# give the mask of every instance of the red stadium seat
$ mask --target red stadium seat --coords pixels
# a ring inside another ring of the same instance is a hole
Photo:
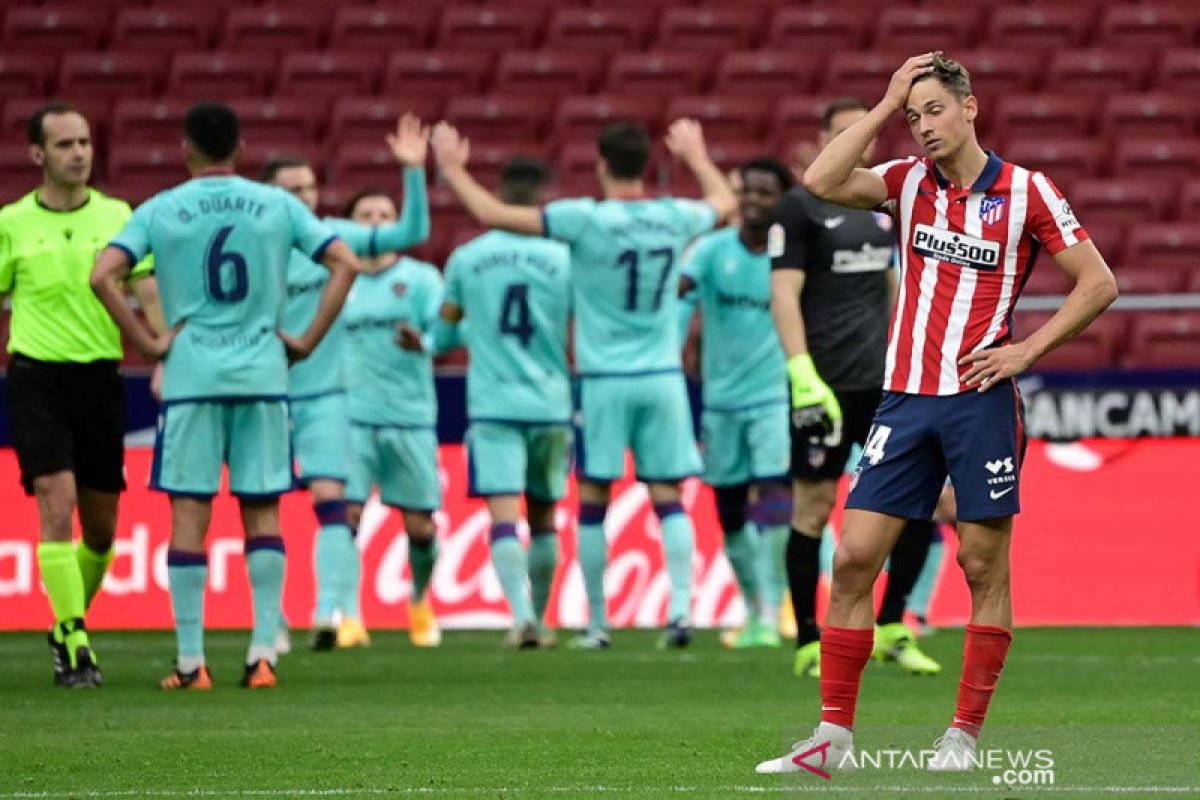
[[[1180,195],[1176,215],[1179,219],[1186,220],[1200,219],[1200,182],[1194,181],[1184,181]]]
[[[1142,269],[1134,263],[1128,263],[1121,267],[1113,270],[1121,294],[1171,294],[1184,291],[1191,272],[1186,268],[1178,270],[1165,270],[1156,268]]]
[[[1029,92],[1036,84],[1043,72],[1044,67],[1041,56],[1022,50],[1003,50],[990,48],[957,52],[954,57],[970,71],[973,92],[989,104],[1009,94]]]
[[[495,191],[498,187],[501,171],[507,162],[516,155],[539,157],[539,148],[536,142],[522,140],[516,141],[477,144],[471,143],[471,174],[484,186]]]
[[[1090,223],[1113,221],[1127,224],[1158,220],[1163,216],[1172,187],[1154,179],[1127,178],[1123,179],[1087,179],[1076,182],[1072,187],[1069,202],[1086,228]]]
[[[824,112],[830,101],[835,98],[827,96],[796,96],[785,98],[775,104],[770,126],[771,136],[780,140],[789,146],[802,141],[809,142],[816,142],[821,129]]]
[[[665,119],[672,120],[682,117],[694,118],[702,124],[705,138],[715,140],[748,139],[758,137],[763,127],[771,102],[768,98],[758,96],[714,95],[677,97],[668,103]]]
[[[578,96],[565,98],[559,103],[555,116],[555,134],[559,139],[586,141],[593,149],[596,136],[605,127],[619,121],[635,121],[644,125],[653,135],[660,131],[663,105],[659,98],[632,94],[627,96],[609,95]]]
[[[708,142],[709,154],[715,164],[725,173],[754,158],[774,155],[771,149],[754,140],[745,141]],[[699,197],[701,193],[700,186],[688,167],[674,158],[662,162],[669,177],[669,193],[674,196],[689,197]]]
[[[867,98],[881,98],[888,87],[892,73],[907,59],[907,55],[873,50],[858,52],[835,52],[830,59],[824,82],[824,92],[837,96],[855,96]]]
[[[380,71],[381,59],[378,54],[324,51],[288,53],[282,57],[276,93],[324,97],[369,94],[373,91],[376,78]]]
[[[345,51],[391,51],[399,49],[424,49],[428,43],[434,14],[431,10],[406,6],[348,6],[337,9],[334,15],[329,41],[329,47]]]
[[[292,141],[274,142],[254,139],[246,141],[246,146],[238,162],[238,172],[252,179],[257,180],[267,162],[273,159],[284,157],[301,159],[312,165],[320,179],[322,161],[320,148],[314,145]]]
[[[122,8],[118,13],[115,24],[112,45],[115,48],[165,52],[183,52],[206,49],[213,40],[222,15],[221,9],[206,6],[182,7]]]
[[[10,98],[27,97],[40,98],[45,95],[51,79],[57,69],[57,61],[54,57],[45,55],[13,53],[14,54],[0,54],[0,98]]]
[[[1015,135],[999,151],[1003,158],[1027,168],[1044,172],[1053,182],[1061,187],[1098,174],[1108,155],[1107,148],[1103,142],[1074,138],[1052,139],[1026,139],[1020,135]]]
[[[555,97],[590,92],[601,76],[601,57],[593,52],[548,51],[517,51],[504,54],[498,63],[495,91],[511,94],[524,92],[540,98]]]
[[[155,97],[164,70],[167,58],[164,54],[109,51],[96,53],[71,53],[64,56],[60,70],[59,83],[59,93],[68,97]]]
[[[52,6],[10,7],[5,13],[3,44],[5,51],[53,53],[96,49],[101,43],[112,16],[110,8],[72,5]]]
[[[646,3],[639,3],[637,8],[559,9],[553,12],[547,28],[546,47],[559,50],[609,52],[640,49],[647,39],[654,17],[653,11],[646,8]]]
[[[1026,139],[1050,137],[1083,136],[1095,130],[1098,104],[1095,98],[1087,95],[1056,94],[1050,95],[1033,95],[1011,94],[998,97],[992,113],[993,120],[989,129],[995,135]]]
[[[1136,225],[1129,232],[1125,263],[1138,269],[1155,269],[1182,272],[1200,264],[1200,224],[1189,221],[1185,223],[1156,223]]]
[[[250,52],[283,52],[314,49],[319,46],[323,32],[327,26],[326,14],[322,10],[274,8],[235,8],[227,17],[221,44],[224,48]]]
[[[844,50],[853,50],[864,46],[876,15],[875,11],[865,8],[858,8],[831,4],[815,8],[782,8],[771,17],[766,28],[765,46],[772,49],[833,53]]]
[[[327,110],[322,102],[303,95],[294,97],[248,98],[230,101],[230,105],[240,118],[242,136],[248,143],[267,142],[278,144],[294,142],[306,144],[316,142]]]
[[[761,16],[754,8],[705,8],[677,7],[664,11],[655,41],[655,48],[666,50],[672,49],[704,51],[717,53],[747,48],[754,44],[761,26]]]
[[[27,139],[26,133],[28,121],[37,110],[46,103],[45,97],[32,98],[10,99],[4,104],[3,113],[0,117],[0,138],[9,142],[20,142],[23,148]],[[93,142],[103,141],[108,128],[111,111],[111,104],[109,98],[98,98],[86,97],[71,100],[72,105],[80,110],[88,121]],[[97,168],[102,172],[103,164],[97,164]]]
[[[391,56],[385,69],[382,93],[386,95],[398,93],[408,95],[429,93],[447,97],[459,94],[472,94],[478,92],[490,71],[493,59],[490,54],[478,51],[464,52],[432,52],[399,53]]]
[[[383,141],[377,144],[352,142],[341,146],[331,153],[331,159],[327,167],[327,177],[330,181],[349,187],[377,186],[394,193],[399,193],[401,184],[401,171],[392,152]],[[475,153],[472,149],[472,169],[474,170]]]
[[[748,94],[784,97],[791,95],[808,93],[815,85],[819,67],[824,59],[822,54],[813,52],[763,51],[730,52],[721,58],[717,68],[714,91],[726,94]]]
[[[1049,353],[1038,361],[1035,367],[1035,371],[1084,371],[1116,366],[1120,346],[1127,336],[1128,322],[1124,315],[1117,313],[1103,314],[1072,340]],[[1039,312],[1017,311],[1014,315],[1012,326],[1014,337],[1025,338],[1045,324],[1053,316],[1052,312]]]
[[[1153,85],[1157,90],[1167,92],[1200,93],[1200,47],[1193,49],[1169,49],[1160,56],[1153,80]]]
[[[985,40],[990,47],[1001,48],[1024,55],[1033,50],[1052,50],[1082,46],[1086,41],[1091,21],[1090,15],[1071,7],[1002,5],[994,9]],[[973,70],[968,62],[968,69]]]
[[[122,143],[115,143],[109,155],[107,174],[110,183],[138,187],[140,191],[161,191],[186,181],[189,177],[183,161],[180,145],[149,146],[142,144],[127,145]]]
[[[1162,138],[1153,137],[1141,139],[1118,139],[1113,160],[1115,174],[1142,177],[1156,177],[1169,180],[1184,175],[1200,172],[1200,140],[1194,137]]]
[[[445,107],[441,97],[431,94],[422,94],[413,96],[380,98],[372,97],[348,97],[335,101],[330,118],[329,139],[334,147],[346,142],[368,142],[374,144],[385,142],[386,135],[395,131],[397,122],[401,115],[407,112],[413,113],[430,123],[440,118]]]
[[[949,51],[972,45],[980,16],[973,4],[966,3],[955,6],[932,9],[919,8],[884,7],[878,15],[874,39],[877,47],[894,51],[903,50],[913,54],[942,48]],[[893,69],[899,66],[899,61]]]
[[[1068,278],[1059,270],[1050,257],[1046,256],[1043,251],[1037,259],[1023,290],[1023,294],[1033,296],[1056,295],[1064,295],[1070,291],[1071,284]]]
[[[1148,136],[1185,137],[1191,134],[1200,115],[1200,105],[1193,96],[1139,93],[1112,96],[1107,99],[1103,110],[1101,132],[1106,135],[1117,137]]]
[[[1137,315],[1132,324],[1131,345],[1127,355],[1127,366],[1142,369],[1195,369],[1200,351],[1200,311],[1172,311]]]
[[[31,191],[42,182],[42,170],[33,164],[29,155],[29,147],[23,139],[16,142],[0,144],[0,175],[4,175],[4,181],[18,197]]]
[[[1094,49],[1057,52],[1051,58],[1046,86],[1047,91],[1109,93],[1139,90],[1143,86],[1150,62],[1149,53],[1112,49]]]
[[[438,47],[465,50],[482,50],[496,52],[530,48],[534,46],[543,23],[543,9],[530,7],[501,7],[451,6],[443,11],[437,33],[436,42]]]
[[[707,53],[685,52],[651,52],[647,53],[619,53],[611,63],[605,90],[612,93],[631,93],[661,96],[669,96],[698,93],[704,84],[713,59]]]
[[[1154,49],[1175,46],[1184,46],[1192,44],[1199,20],[1195,7],[1186,8],[1182,6],[1157,6],[1151,3],[1142,5],[1123,4],[1111,5],[1104,9],[1098,28],[1097,43],[1114,47],[1136,49]]]
[[[1127,248],[1129,227],[1125,224],[1120,222],[1103,220],[1098,220],[1083,224],[1090,239],[1111,267],[1115,269],[1122,268],[1125,263],[1125,255]]]
[[[206,52],[175,55],[170,68],[167,89],[169,95],[200,99],[215,100],[264,94],[275,72],[276,56],[270,53],[253,53]]]
[[[166,147],[172,145],[178,146],[183,134],[183,118],[192,101],[174,99],[158,100],[122,99],[116,103],[112,117],[112,140],[123,145],[142,143]]]
[[[531,146],[542,139],[543,133],[548,126],[550,108],[543,98],[533,95],[494,95],[483,97],[457,97],[450,100],[446,110],[446,118],[474,143],[504,141],[528,141]],[[472,163],[475,159],[474,153],[477,147],[472,147]]]

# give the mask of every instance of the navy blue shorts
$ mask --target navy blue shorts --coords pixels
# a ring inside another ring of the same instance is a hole
[[[1009,380],[984,393],[973,391],[951,396],[933,396],[885,392],[875,415],[859,464],[852,476],[846,507],[872,511],[907,519],[930,519],[947,475],[955,488],[959,520],[975,521],[1013,515],[1020,511],[1019,473],[1026,446],[1023,404],[1014,380]]]

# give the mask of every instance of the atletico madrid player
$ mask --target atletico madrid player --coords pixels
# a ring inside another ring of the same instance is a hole
[[[852,768],[854,712],[862,673],[873,645],[873,584],[907,519],[929,519],[948,474],[957,493],[960,562],[973,598],[957,707],[951,726],[936,742],[930,769],[968,769],[975,765],[975,745],[1011,640],[1012,617],[1009,584],[1009,549],[1014,515],[1019,512],[1019,474],[1025,442],[1020,396],[1013,378],[1082,330],[1118,295],[1113,276],[1060,192],[1045,175],[1004,161],[978,144],[974,124],[980,109],[966,68],[936,52],[910,57],[894,74],[883,100],[824,149],[804,174],[804,185],[816,196],[848,207],[886,210],[894,217],[900,249],[901,287],[889,332],[883,396],[851,485],[834,570],[829,610],[821,644],[821,721],[814,734],[783,757],[760,763],[758,772],[793,772],[813,766]],[[1040,247],[1076,285],[1053,317],[1023,341],[1012,339],[1011,314]],[[893,161],[871,169],[856,167],[862,154],[895,112],[902,112],[925,157]]]

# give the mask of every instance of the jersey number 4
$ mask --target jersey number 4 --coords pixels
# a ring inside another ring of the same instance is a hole
[[[206,249],[205,264],[205,280],[206,290],[210,298],[219,303],[237,303],[245,299],[248,293],[248,269],[246,259],[241,253],[225,249],[226,243],[233,230],[233,226],[225,226],[218,230]]]
[[[638,311],[639,277],[640,256],[636,250],[626,250],[621,253],[617,260],[618,266],[628,268],[628,281],[626,295],[626,311]],[[647,261],[653,259],[661,262],[661,269],[651,301],[651,310],[657,311],[661,306],[667,280],[670,275],[674,259],[674,250],[669,247],[647,251]]]
[[[534,331],[528,300],[528,283],[514,283],[507,287],[502,303],[499,324],[499,334],[516,337],[523,348],[528,348],[533,337]]]

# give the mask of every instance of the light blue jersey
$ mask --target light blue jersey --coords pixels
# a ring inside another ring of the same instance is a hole
[[[581,375],[622,375],[676,369],[680,367],[680,344],[677,331],[677,291],[682,251],[690,240],[713,227],[717,219],[711,206],[701,201],[662,198],[639,200],[615,200],[567,199],[553,202],[544,207],[544,233],[570,245],[574,296],[576,362]]]
[[[431,427],[436,424],[437,409],[431,355],[403,350],[395,341],[397,325],[403,322],[423,331],[428,330],[437,318],[443,298],[442,280],[438,270],[429,264],[402,256],[393,266],[374,274],[361,274],[355,280],[342,314],[346,331],[347,381],[350,420],[354,423],[377,426]]]
[[[163,400],[230,397],[283,396],[287,393],[287,361],[284,346],[277,333],[282,323],[286,295],[287,268],[292,250],[299,249],[316,262],[336,237],[301,202],[283,190],[230,175],[197,177],[142,204],[112,244],[126,251],[134,264],[153,252],[163,312],[170,327],[181,327],[164,364]]]
[[[752,253],[742,242],[736,228],[728,227],[700,238],[686,256],[683,274],[697,284],[693,294],[698,298],[702,313],[701,356],[703,401],[705,409],[732,410],[773,402],[786,403],[788,399],[785,357],[771,316],[770,259],[766,253]]]
[[[398,251],[418,245],[428,237],[430,224],[424,167],[409,167],[404,170],[404,199],[399,221],[387,226],[367,226],[346,219],[328,218],[322,220],[359,256],[373,257],[382,253]],[[293,400],[317,396],[344,389],[343,358],[343,325],[340,317],[309,357],[293,365],[289,377],[289,394]],[[329,272],[301,251],[297,250],[292,253],[288,268],[288,297],[283,330],[292,335],[300,335],[308,328],[316,314],[320,297],[329,279]]]
[[[455,250],[448,262],[446,273],[446,300],[465,311],[464,339],[471,355],[468,371],[468,415],[472,421],[570,422],[572,411],[569,375],[566,356],[568,319],[570,312],[570,253],[563,245],[540,238],[492,230]]]

